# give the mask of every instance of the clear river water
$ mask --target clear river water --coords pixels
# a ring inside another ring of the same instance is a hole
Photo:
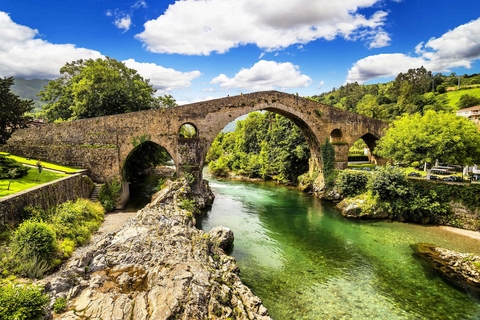
[[[216,196],[212,209],[197,218],[197,227],[207,231],[219,224],[231,228],[235,235],[234,247],[229,254],[235,257],[241,270],[240,277],[263,302],[274,319],[475,319],[480,319],[480,301],[445,281],[425,263],[414,255],[409,245],[419,242],[427,242],[458,251],[480,254],[480,241],[457,235],[436,227],[381,221],[362,221],[345,219],[330,205],[294,189],[267,183],[255,183],[240,181],[223,181],[207,177]]]

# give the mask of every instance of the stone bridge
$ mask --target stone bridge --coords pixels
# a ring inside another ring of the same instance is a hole
[[[187,171],[192,173],[196,179],[195,191],[199,194],[203,194],[202,171],[207,151],[214,139],[227,124],[239,117],[254,111],[266,110],[286,116],[298,126],[305,136],[311,150],[310,173],[315,169],[322,173],[320,147],[328,138],[333,143],[336,154],[335,158],[337,168],[342,169],[346,167],[348,160],[348,149],[361,137],[372,151],[375,147],[376,141],[382,136],[387,126],[385,122],[342,110],[294,95],[275,91],[267,91],[240,95],[185,105],[168,109],[159,109],[93,118],[29,128],[17,131],[8,141],[7,145],[2,146],[2,150],[32,158],[77,167],[89,169],[91,178],[95,181],[105,182],[117,177],[124,177],[125,163],[134,149],[133,140],[143,136],[149,137],[149,141],[156,143],[166,149],[174,160],[179,175]],[[180,127],[185,124],[191,124],[196,129],[196,137],[186,138],[180,135]],[[124,188],[128,197],[128,184],[125,180]]]

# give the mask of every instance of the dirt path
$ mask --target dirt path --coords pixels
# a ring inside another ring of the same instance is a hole
[[[125,212],[121,210],[119,210],[105,215],[105,219],[102,225],[97,232],[102,233],[108,233],[113,232],[118,230],[124,225],[127,220],[135,216],[136,216],[137,212]]]

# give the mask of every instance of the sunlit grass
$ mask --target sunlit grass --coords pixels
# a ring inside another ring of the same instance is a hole
[[[480,87],[475,87],[470,89],[464,90],[460,90],[450,91],[446,93],[448,100],[448,104],[454,108],[454,110],[458,110],[457,104],[460,100],[461,96],[466,94],[477,97],[480,97]]]
[[[26,176],[17,179],[13,179],[8,190],[7,189],[11,179],[0,179],[0,197],[2,197],[16,193],[39,185],[48,182],[56,180],[67,176],[67,174],[59,173],[46,170],[42,170],[40,176],[36,168],[31,168]],[[38,176],[38,182],[36,180]]]
[[[45,162],[41,161],[43,168],[55,170],[60,171],[67,173],[75,173],[81,171],[82,169],[73,168],[71,167],[63,166],[48,162]],[[35,166],[38,161],[39,160],[33,159],[29,159],[22,157],[9,154],[4,152],[0,152],[1,155],[6,155],[7,157],[12,159],[20,163]]]

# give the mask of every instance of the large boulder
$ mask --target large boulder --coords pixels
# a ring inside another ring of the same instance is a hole
[[[480,257],[472,254],[462,253],[435,246],[436,245],[425,243],[419,243],[412,245],[412,248],[417,255],[430,262],[434,269],[441,273],[442,276],[454,284],[463,288],[477,295],[480,295]]]
[[[216,226],[211,230],[207,233],[216,241],[217,241],[219,247],[225,251],[226,251],[230,248],[234,241],[234,235],[232,230],[226,227],[220,226]]]
[[[346,198],[339,202],[336,206],[344,217],[351,218],[374,219],[386,219],[390,216],[376,205],[364,199],[350,198]]]

